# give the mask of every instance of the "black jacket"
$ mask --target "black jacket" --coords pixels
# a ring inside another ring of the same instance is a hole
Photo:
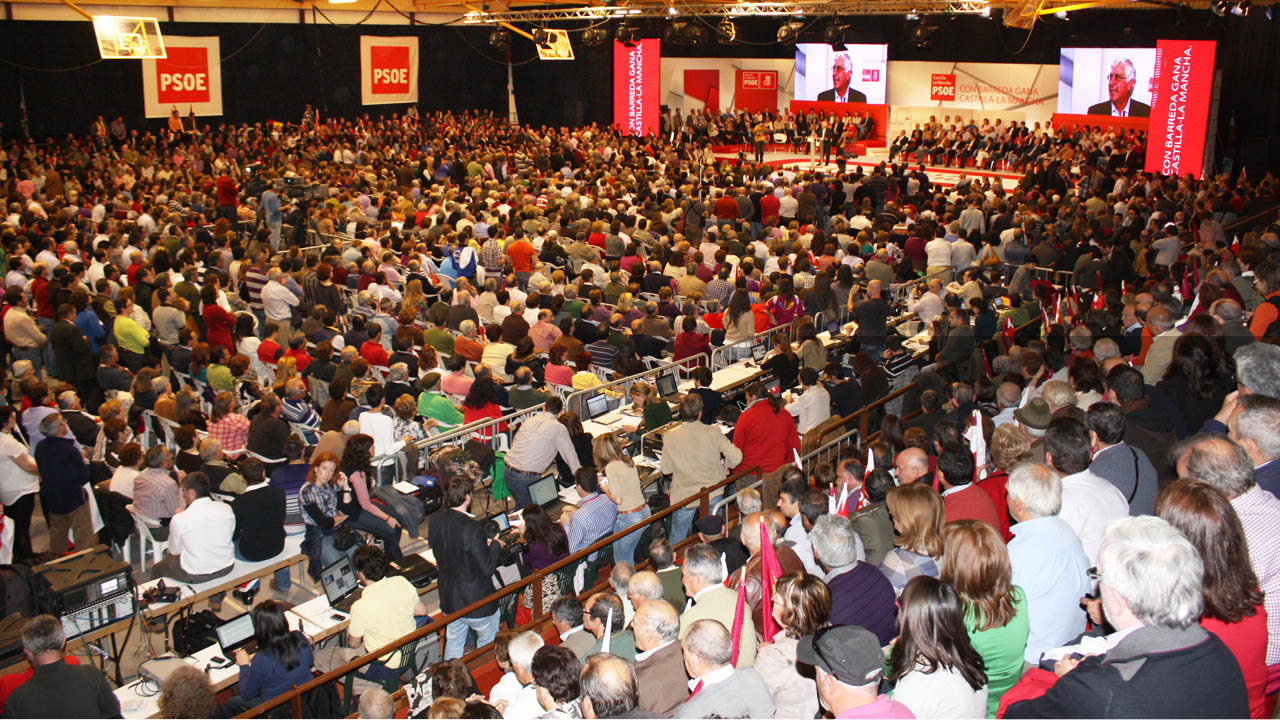
[[[61,380],[72,383],[88,381],[94,379],[96,374],[96,365],[93,358],[89,341],[75,324],[61,319],[52,328],[50,334],[58,372],[57,377]]]
[[[428,526],[428,544],[433,548],[439,572],[438,588],[441,611],[445,614],[452,613],[493,593],[495,589],[492,577],[497,567],[500,547],[496,542],[489,544],[481,523],[453,509],[447,509],[435,514]],[[495,601],[483,606],[469,614],[468,617],[486,617],[496,612],[499,604]]]
[[[34,667],[33,676],[10,694],[5,704],[3,718],[122,718],[120,704],[102,671],[87,665],[69,665],[63,659],[53,663]]]
[[[236,525],[233,537],[238,543],[239,552],[247,560],[254,562],[264,561],[276,556],[283,550],[285,537],[284,527],[286,498],[283,489],[265,483],[253,486],[234,499],[231,505],[236,521]]]
[[[264,413],[258,413],[251,422],[247,447],[250,451],[271,459],[284,457],[283,446],[291,431],[289,425],[283,420]]]
[[[1241,671],[1230,650],[1215,636],[1197,624],[1185,630],[1164,629],[1148,626],[1135,630],[1104,656],[1088,656],[1041,697],[1011,704],[1006,713],[1006,718],[1028,718],[1245,717],[1249,715],[1248,699]]]

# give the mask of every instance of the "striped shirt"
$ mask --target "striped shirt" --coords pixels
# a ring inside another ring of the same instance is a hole
[[[1280,664],[1280,500],[1261,488],[1255,486],[1231,501],[1243,528],[1249,552],[1249,557],[1264,597],[1269,637],[1266,661],[1268,665]]]
[[[266,271],[251,267],[246,272],[245,281],[249,288],[250,306],[253,310],[262,310],[263,306],[261,293],[262,289],[268,281],[268,277]]]
[[[571,517],[567,529],[570,554],[576,553],[611,532],[617,515],[617,507],[606,495],[596,492],[581,498],[577,509]]]

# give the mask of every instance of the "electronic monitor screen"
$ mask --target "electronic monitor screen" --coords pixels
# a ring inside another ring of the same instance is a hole
[[[539,505],[545,506],[555,502],[558,498],[558,492],[554,477],[548,476],[536,482],[529,486],[529,491],[532,502]]]
[[[766,346],[764,342],[758,342],[752,349],[752,357],[755,362],[762,362],[767,352]]]
[[[322,582],[327,598],[331,604],[338,601],[357,585],[357,578],[350,559],[346,555],[322,571]]]
[[[1156,48],[1062,48],[1060,53],[1059,84],[1057,111],[1064,114],[1150,117],[1155,82]]]
[[[677,385],[676,378],[670,374],[665,374],[658,377],[656,383],[658,395],[664,398],[677,394]]]
[[[253,637],[254,633],[254,626],[250,612],[245,612],[218,626],[215,631],[220,645],[224,650],[235,646]]]
[[[586,401],[586,413],[587,419],[594,419],[608,412],[608,397],[601,393],[589,397]]]
[[[886,100],[887,76],[887,44],[849,44],[839,52],[831,45],[815,43],[800,43],[796,45],[794,87],[796,100],[883,104]]]

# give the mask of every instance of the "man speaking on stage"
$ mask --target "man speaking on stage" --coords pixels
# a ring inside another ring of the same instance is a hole
[[[822,91],[817,95],[817,100],[821,102],[847,102],[866,103],[866,95],[858,90],[850,88],[853,70],[850,55],[846,52],[836,54],[832,68],[833,88]]]

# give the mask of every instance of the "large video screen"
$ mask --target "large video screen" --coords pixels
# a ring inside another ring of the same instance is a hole
[[[796,45],[794,96],[796,100],[816,101],[860,102],[878,104],[885,104],[887,81],[887,45],[881,44],[846,45],[844,50],[837,51],[829,44],[801,43]]]
[[[1060,56],[1058,112],[1068,114],[1149,117],[1151,110],[1156,62],[1156,48],[1062,48]]]

